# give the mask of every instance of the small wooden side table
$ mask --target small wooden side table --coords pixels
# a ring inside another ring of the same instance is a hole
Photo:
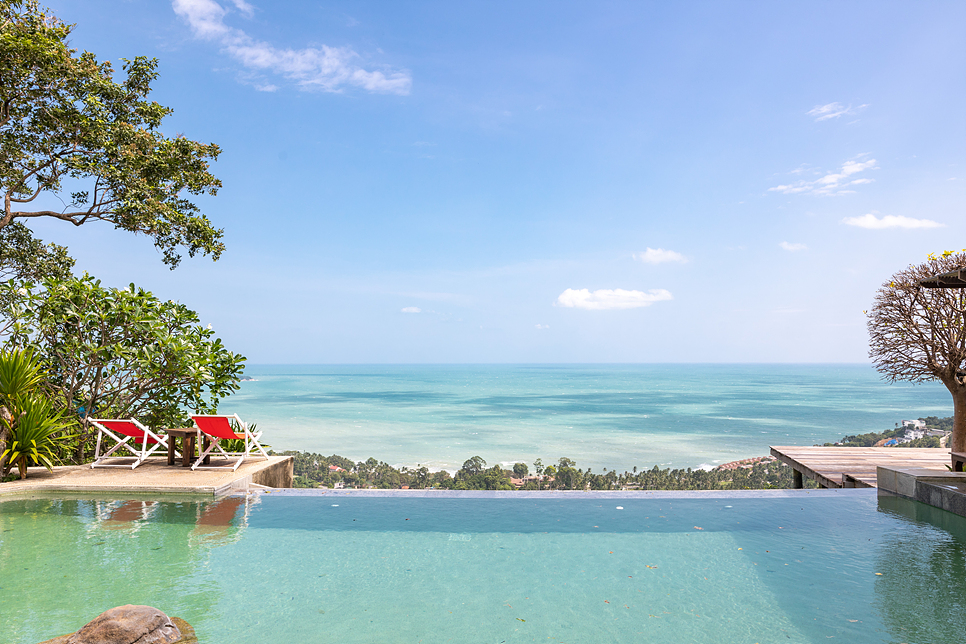
[[[165,433],[168,437],[167,463],[170,465],[175,465],[175,438],[182,438],[182,467],[190,467],[192,460],[198,460],[195,456],[195,442],[198,432],[197,428],[179,428],[175,429],[166,429]],[[207,449],[209,440],[206,435],[204,443],[203,449]],[[205,458],[204,464],[209,464],[210,460],[210,456]]]

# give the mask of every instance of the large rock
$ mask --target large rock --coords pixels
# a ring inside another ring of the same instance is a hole
[[[124,605],[104,612],[74,634],[60,637],[41,644],[174,644],[180,642],[196,642],[193,629],[185,622],[177,618],[173,620],[161,611],[150,606]],[[189,631],[183,638],[182,629]]]

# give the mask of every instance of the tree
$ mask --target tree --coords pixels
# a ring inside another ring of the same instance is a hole
[[[559,463],[555,478],[558,489],[579,489],[583,487],[583,479],[581,470],[575,468],[576,463],[568,458],[560,458]]]
[[[486,461],[479,456],[475,456],[465,461],[461,469],[461,473],[463,473],[467,476],[473,476],[482,473],[486,465]]]
[[[525,478],[528,474],[528,467],[526,463],[515,463],[513,467],[514,477],[521,479]]]
[[[173,110],[146,99],[157,76],[157,60],[145,58],[122,59],[125,78],[116,83],[111,62],[99,62],[91,52],[79,53],[67,43],[73,27],[62,22],[33,0],[0,0],[0,192],[4,201],[0,230],[20,219],[51,217],[79,226],[91,221],[104,221],[122,229],[151,237],[171,269],[179,264],[183,248],[192,256],[199,252],[217,259],[224,249],[223,236],[185,195],[214,195],[222,183],[207,170],[220,151],[217,145],[197,143],[181,136],[166,138],[159,130],[162,120]],[[65,206],[60,210],[49,207],[55,198]]]
[[[41,281],[47,279],[65,279],[71,276],[74,260],[68,255],[65,247],[54,244],[45,244],[32,236],[31,231],[20,222],[14,222],[0,229],[0,282],[14,279],[20,281]]]
[[[953,398],[953,421],[951,448],[957,452],[966,452],[966,387],[963,370],[966,359],[966,292],[962,289],[926,289],[919,286],[921,280],[966,266],[966,254],[947,252],[938,257],[930,255],[927,262],[909,267],[897,273],[877,291],[874,303],[868,314],[867,326],[870,337],[870,355],[876,368],[887,380],[919,382],[938,380],[946,386]]]
[[[137,417],[151,427],[179,427],[188,421],[188,409],[197,413],[216,413],[219,400],[238,389],[245,358],[226,349],[209,328],[200,325],[197,314],[180,303],[160,300],[149,292],[131,285],[125,289],[106,288],[89,276],[62,281],[47,281],[42,289],[10,282],[0,285],[0,300],[12,298],[11,292],[17,290],[19,297],[6,313],[10,323],[5,332],[10,345],[30,348],[47,368],[46,386],[54,403],[80,420],[81,432],[75,460],[82,463],[86,444],[91,437],[87,421],[91,417]]]
[[[557,473],[556,468],[552,465],[548,465],[543,469],[543,473],[551,490],[554,489],[555,483],[555,477]]]

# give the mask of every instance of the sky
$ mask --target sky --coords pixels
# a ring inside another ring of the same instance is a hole
[[[212,172],[225,184],[217,196],[196,199],[203,212],[225,232],[226,252],[218,262],[198,256],[169,271],[149,240],[98,223],[76,228],[58,220],[29,222],[40,238],[67,245],[78,267],[115,287],[133,283],[195,309],[231,349],[261,363],[866,362],[868,348],[864,312],[888,276],[934,252],[966,247],[966,38],[966,4],[959,2],[353,2],[213,0],[47,0],[57,17],[76,25],[71,44],[115,63],[141,54],[161,61],[152,97],[173,110],[161,130],[222,146]]]

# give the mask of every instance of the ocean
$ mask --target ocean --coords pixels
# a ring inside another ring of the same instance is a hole
[[[341,455],[357,461],[373,457],[392,465],[456,471],[468,458],[479,455],[491,465],[542,460],[546,465],[566,456],[582,468],[628,470],[635,467],[705,468],[740,459],[768,454],[769,445],[810,445],[838,440],[844,435],[888,430],[904,419],[952,415],[952,400],[942,384],[889,384],[869,365],[682,364],[580,365],[248,365],[240,391],[221,403],[222,413],[235,413],[264,432],[263,441],[277,451],[294,450]]]

